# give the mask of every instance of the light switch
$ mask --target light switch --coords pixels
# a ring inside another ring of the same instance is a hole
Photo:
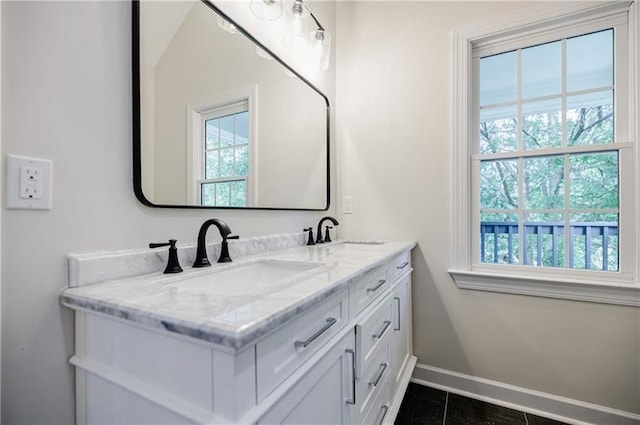
[[[50,210],[52,206],[52,161],[50,160],[13,155],[9,154],[7,157],[7,173],[6,180],[7,184],[6,197],[6,206],[10,209],[29,209]]]
[[[353,212],[353,200],[351,196],[344,196],[343,199],[343,206],[342,210],[343,214],[352,214]]]

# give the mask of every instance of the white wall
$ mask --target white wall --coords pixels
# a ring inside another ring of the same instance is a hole
[[[227,221],[234,232],[244,237],[256,235],[297,231],[314,224],[325,214],[281,211],[199,211],[150,209],[137,202],[132,189],[130,2],[2,2],[2,158],[11,153],[54,159],[53,211],[2,210],[2,425],[68,425],[74,423],[73,368],[66,363],[73,351],[73,314],[59,304],[57,296],[66,281],[65,255],[70,252],[144,247],[148,242],[176,238],[183,243],[194,243],[199,225],[207,218],[218,217]],[[333,75],[331,69],[326,76],[329,97],[333,102]],[[327,5],[321,19],[331,27],[332,5]]]
[[[353,196],[354,214],[340,216],[347,236],[398,239],[417,239],[419,244],[413,256],[415,270],[413,291],[414,349],[421,363],[632,412],[640,413],[640,309],[627,307],[492,293],[459,290],[447,274],[450,258],[450,176],[449,115],[450,31],[453,27],[528,6],[514,2],[339,2],[337,12],[337,104],[341,194]]]

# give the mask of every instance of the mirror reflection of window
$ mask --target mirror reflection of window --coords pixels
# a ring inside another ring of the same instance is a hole
[[[250,167],[250,119],[248,107],[248,99],[243,99],[233,104],[210,108],[205,112],[200,112],[204,142],[202,146],[201,157],[202,170],[195,180],[198,187],[200,203],[205,206],[220,206],[243,207],[248,205],[248,186]]]

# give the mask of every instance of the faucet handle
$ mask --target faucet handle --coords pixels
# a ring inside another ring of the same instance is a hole
[[[156,243],[149,243],[149,248],[153,249],[156,248],[160,247],[169,246],[174,247],[177,241],[178,240],[172,239],[171,238],[168,242]]]
[[[183,271],[179,263],[178,255],[178,251],[176,246],[177,240],[175,239],[171,239],[167,242],[161,243],[149,243],[149,248],[156,248],[160,247],[169,246],[169,250],[168,259],[167,265],[164,271],[165,274],[179,273]]]
[[[309,232],[309,236],[308,238],[307,245],[315,245],[315,243],[313,235],[313,229],[314,228],[311,227],[303,229],[303,231],[308,232]]]
[[[329,230],[335,228],[332,226],[327,226],[329,225],[325,226],[326,231],[325,232],[324,242],[327,243],[332,242],[331,237],[330,239],[330,234]]]
[[[226,236],[225,239],[230,240],[228,239],[236,240],[240,238],[240,236],[238,235],[233,235],[231,236]]]

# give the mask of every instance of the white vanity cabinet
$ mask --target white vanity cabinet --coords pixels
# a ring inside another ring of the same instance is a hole
[[[76,368],[76,424],[256,424],[364,424],[393,423],[415,364],[411,341],[411,281],[410,246],[399,253],[351,275],[344,284],[301,313],[294,313],[280,325],[238,349],[202,340],[195,335],[179,335],[163,322],[164,328],[129,321],[127,316],[94,311],[77,303],[65,302],[76,310],[76,352],[70,361]]]

